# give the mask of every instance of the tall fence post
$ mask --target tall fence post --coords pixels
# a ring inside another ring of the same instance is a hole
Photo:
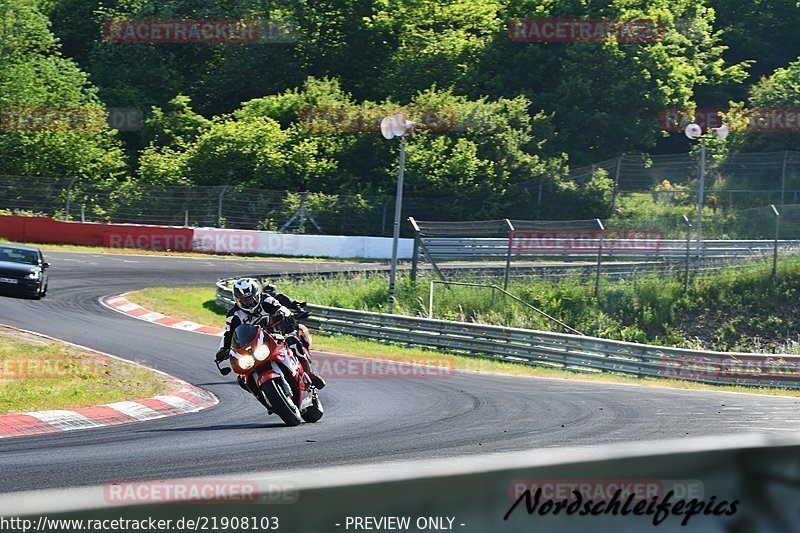
[[[228,187],[229,186],[223,186],[218,196],[217,224],[220,229],[223,225],[223,197]]]
[[[782,207],[785,203],[786,174],[787,170],[787,163],[789,150],[784,151],[784,155],[782,163],[781,193],[780,204]]]
[[[70,221],[70,199],[72,187],[74,182],[77,177],[73,176],[68,185],[66,190],[65,213],[65,221]]]
[[[544,177],[541,178],[539,185],[538,192],[537,207],[540,208],[542,204],[543,189],[544,181]]]
[[[382,215],[381,234],[382,236],[386,235],[386,230],[387,212],[392,198],[388,197],[384,202],[382,211]]]
[[[600,219],[595,219],[598,226],[600,230],[600,236],[598,249],[596,269],[595,290],[595,296],[599,298],[599,289],[602,260],[603,249],[605,228],[603,224]]]
[[[81,222],[84,223],[85,221],[85,206],[83,203],[81,206]]]
[[[618,193],[619,191],[619,186],[621,167],[622,161],[625,156],[624,152],[618,159],[617,162],[615,174],[615,183],[613,192],[612,197],[612,202],[609,217],[613,216],[614,212],[615,212]]]
[[[419,257],[419,251],[421,243],[420,240],[420,229],[414,217],[409,217],[408,219],[414,231],[414,236],[412,256],[412,264],[410,278],[411,283],[415,283],[417,278]]]
[[[509,230],[508,235],[508,243],[507,250],[506,265],[504,277],[504,290],[508,289],[512,256],[512,246],[513,236],[515,228],[514,227],[510,220],[506,218],[505,221],[507,225]],[[493,295],[493,302],[494,300],[494,293]]]
[[[699,182],[697,204],[697,209],[698,213],[696,221],[697,225],[698,256],[702,257],[702,243],[703,237],[702,230],[704,199],[705,173],[706,155],[706,145],[705,140],[702,136],[700,139],[701,145],[701,155],[699,169]]]
[[[688,291],[690,264],[691,235],[692,226],[687,216],[682,214],[683,221],[686,227],[686,246],[685,261],[684,284],[684,292]]]
[[[775,235],[774,240],[773,259],[773,263],[772,278],[775,279],[777,275],[778,248],[780,236],[780,213],[774,204],[770,205],[775,216]]]
[[[185,210],[185,216],[184,223],[184,227],[188,227],[189,225],[189,210]]]

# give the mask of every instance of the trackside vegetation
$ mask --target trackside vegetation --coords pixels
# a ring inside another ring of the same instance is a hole
[[[173,392],[174,385],[171,380],[148,369],[106,357],[69,345],[51,341],[10,329],[0,328],[0,414],[83,407],[120,401],[138,399]]]
[[[791,341],[800,335],[800,257],[781,258],[774,281],[771,262],[761,261],[733,266],[694,277],[685,292],[681,273],[642,275],[621,281],[602,280],[599,297],[594,296],[594,281],[576,276],[555,280],[512,280],[508,290],[516,296],[587,335],[633,342],[724,351],[778,352],[795,349]],[[542,330],[563,331],[559,326],[498,292],[492,300],[492,290],[469,287],[435,285],[433,318],[502,325]],[[299,299],[323,305],[373,311],[385,310],[387,295],[387,281],[383,275],[365,275],[354,278],[314,279],[281,283],[281,289]],[[401,278],[398,290],[398,313],[418,316],[428,316],[429,284],[425,279],[413,285],[408,278]]]
[[[749,351],[769,353],[800,353],[797,297],[800,286],[800,258],[791,257],[781,260],[774,280],[770,264],[763,262],[740,265],[693,278],[685,293],[682,280],[676,275],[652,275],[624,281],[604,281],[599,297],[595,297],[592,282],[575,277],[554,281],[542,280],[512,281],[509,287],[511,293],[586,334],[627,341],[723,351]],[[559,332],[560,327],[497,293],[492,303],[491,290],[467,287],[445,288],[437,284],[434,302],[434,317],[452,320],[480,322]],[[383,312],[387,295],[386,277],[376,273],[330,279],[312,278],[299,281],[279,280],[280,289],[298,299],[322,305]],[[149,309],[206,324],[223,324],[225,310],[216,305],[214,288],[188,288],[170,289],[153,288],[131,293],[129,299]],[[378,357],[401,353],[431,354],[423,350],[406,351],[363,341],[317,335],[317,349]],[[428,316],[428,283],[422,280],[414,284],[402,276],[399,285],[397,311],[404,314]]]

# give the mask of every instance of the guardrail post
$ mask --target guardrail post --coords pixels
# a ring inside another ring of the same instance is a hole
[[[683,215],[683,221],[686,227],[686,245],[685,264],[684,287],[684,292],[687,292],[688,288],[689,279],[690,261],[691,237],[691,230],[692,226],[687,216]]]
[[[773,255],[773,263],[772,278],[775,279],[777,275],[777,271],[778,249],[780,234],[780,213],[774,204],[770,205],[775,216],[775,233]]]
[[[429,291],[429,301],[428,318],[431,319],[433,318],[433,314],[434,288],[435,280],[432,279],[430,282]]]
[[[507,256],[506,261],[506,266],[504,278],[504,289],[507,290],[508,288],[510,272],[512,255],[512,246],[514,227],[510,220],[506,218],[505,221],[509,229],[508,238]]]
[[[596,269],[595,290],[595,296],[599,298],[599,289],[602,260],[603,249],[605,228],[603,224],[600,219],[595,219],[598,225],[600,230],[600,236],[598,249]]]

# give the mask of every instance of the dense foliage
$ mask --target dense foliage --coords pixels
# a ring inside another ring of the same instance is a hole
[[[558,280],[530,279],[513,279],[508,290],[523,300],[585,334],[632,342],[727,351],[758,351],[783,353],[787,350],[797,351],[800,329],[798,296],[800,289],[800,262],[795,257],[781,260],[776,279],[772,278],[772,265],[768,262],[738,265],[694,277],[685,292],[681,275],[647,275],[620,281],[603,280],[599,297],[595,297],[593,284],[576,276]],[[549,331],[564,332],[560,326],[524,306],[485,287],[452,286],[448,288],[437,285],[434,296],[434,318],[501,325]],[[374,275],[281,282],[281,289],[299,299],[322,305],[374,311],[385,309],[388,287],[385,276]],[[398,287],[397,312],[414,316],[428,316],[429,283],[411,283],[408,277],[401,277]],[[473,281],[486,285],[486,278]]]
[[[4,109],[76,109],[134,108],[145,111],[144,128],[118,132],[107,127],[28,132],[6,126],[0,134],[0,160],[4,174],[86,178],[94,195],[119,189],[132,196],[140,186],[217,185],[360,196],[393,194],[397,145],[382,139],[369,119],[350,132],[309,121],[309,109],[375,118],[396,110],[438,110],[447,127],[420,131],[408,145],[407,190],[411,196],[448,197],[447,205],[460,217],[530,216],[580,218],[608,215],[611,199],[611,179],[601,171],[581,180],[568,179],[566,169],[630,152],[687,150],[685,139],[664,136],[659,127],[660,112],[669,107],[800,107],[799,8],[794,0],[610,0],[207,0],[0,0],[0,107]],[[256,43],[112,43],[103,34],[108,20],[234,19],[267,21],[275,31]],[[531,17],[658,19],[660,39],[640,41],[522,43],[509,38],[508,21]],[[735,150],[796,150],[796,134],[742,134],[735,142]],[[514,185],[543,179],[553,207],[529,211],[529,190]]]

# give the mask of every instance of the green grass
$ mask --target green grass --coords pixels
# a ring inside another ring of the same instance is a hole
[[[215,302],[215,288],[171,288],[167,290],[163,288],[149,288],[130,293],[126,297],[129,301],[134,302],[148,309],[167,315],[177,317],[206,325],[224,327],[226,309],[220,308]]]
[[[82,407],[119,401],[138,399],[171,392],[174,388],[173,382],[166,377],[141,367],[105,357],[64,344],[47,341],[35,336],[0,328],[0,413],[10,413]]]
[[[633,342],[724,351],[787,351],[800,333],[800,257],[790,256],[781,259],[776,280],[771,277],[771,262],[761,260],[734,266],[693,278],[686,292],[680,274],[653,274],[622,281],[602,280],[599,297],[595,297],[593,280],[575,276],[553,281],[537,279],[511,281],[509,291],[523,300],[585,334]],[[498,292],[493,303],[491,290],[469,287],[435,285],[433,318],[502,325],[540,330],[563,331],[560,326]],[[355,277],[317,278],[279,282],[279,289],[297,299],[323,305],[371,311],[385,311],[388,291],[386,276],[381,274],[366,274]],[[425,279],[413,285],[405,273],[398,277],[397,308],[398,313],[414,316],[428,316],[429,286]]]
[[[638,378],[617,374],[588,374],[552,368],[441,353],[431,350],[379,343],[342,335],[331,336],[317,334],[313,336],[313,349],[319,351],[430,365],[481,372],[536,377],[580,380],[584,381],[633,384],[643,386],[664,386],[683,389],[723,391],[795,396],[800,397],[800,391],[789,391],[781,389],[754,388],[739,386],[714,386],[685,381],[653,378]],[[223,326],[225,310],[216,305],[214,288],[191,288],[175,289],[151,288],[129,293],[127,299],[151,310],[207,325]],[[311,286],[319,288],[318,282],[314,281]]]

